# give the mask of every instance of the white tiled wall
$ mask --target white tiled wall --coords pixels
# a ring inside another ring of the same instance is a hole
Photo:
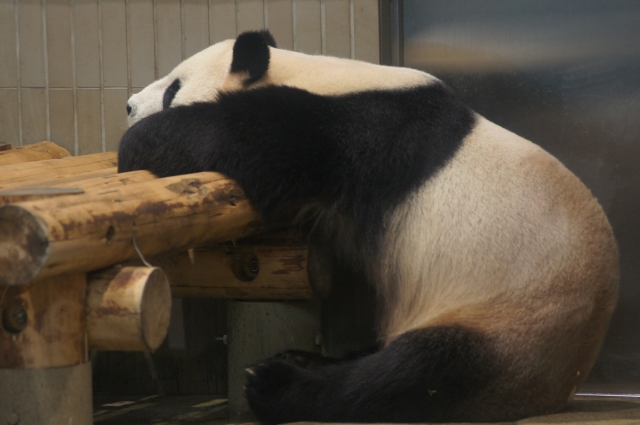
[[[0,0],[0,143],[11,143],[16,146],[50,139],[78,155],[116,149],[120,136],[126,128],[126,98],[154,80],[166,74],[183,59],[211,44],[250,29],[270,28],[280,47],[310,53],[350,57],[378,63],[378,0]]]

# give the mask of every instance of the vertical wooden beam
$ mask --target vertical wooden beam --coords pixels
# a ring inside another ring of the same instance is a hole
[[[0,399],[0,421],[21,425],[51,423],[91,424],[91,369],[87,359],[86,325],[85,316],[86,278],[85,274],[51,277],[50,278],[12,287],[0,287]]]

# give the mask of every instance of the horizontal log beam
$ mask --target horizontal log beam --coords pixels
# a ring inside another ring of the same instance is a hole
[[[7,204],[28,201],[72,194],[80,194],[91,191],[97,191],[139,183],[156,179],[154,175],[147,171],[136,171],[128,173],[117,174],[114,169],[114,173],[99,177],[61,182],[55,182],[53,184],[43,187],[34,187],[11,189],[0,189],[0,206]]]
[[[261,229],[258,215],[237,183],[217,173],[206,172],[188,175],[171,177],[76,195],[20,203],[0,207],[0,285],[21,285],[42,277],[96,270],[139,257],[133,245],[134,237],[143,255],[148,256],[199,246],[208,243],[218,243],[247,236]]]
[[[246,239],[238,242],[210,247],[205,247],[186,252],[167,254],[154,258],[152,262],[162,268],[169,277],[173,297],[202,297],[253,300],[296,300],[313,299],[315,294],[323,295],[327,288],[313,288],[308,273],[308,246],[305,240],[299,237],[265,235],[264,237]]]
[[[10,186],[14,186],[18,183],[36,179],[47,179],[51,183],[57,179],[70,177],[85,172],[98,170],[117,166],[117,152],[106,152],[103,153],[39,161],[8,165],[1,168],[0,175],[0,188],[6,188]]]
[[[67,150],[49,141],[41,142],[3,151],[0,151],[0,166],[45,160],[58,159],[72,156]]]
[[[159,347],[165,338],[169,324],[171,305],[171,292],[168,279],[161,269],[154,267],[116,267],[92,273],[88,276],[87,303],[87,326],[89,349],[96,350],[153,351]]]
[[[117,167],[109,167],[91,171],[84,171],[64,177],[54,178],[54,179],[45,177],[37,176],[34,178],[26,180],[21,180],[11,183],[3,183],[1,189],[5,190],[33,188],[54,187],[65,187],[63,186],[73,187],[74,183],[90,179],[111,176],[117,174]]]

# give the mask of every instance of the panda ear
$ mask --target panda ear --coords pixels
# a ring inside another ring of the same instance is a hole
[[[240,34],[237,38],[233,48],[233,56],[231,66],[231,73],[244,73],[248,74],[243,79],[244,84],[250,84],[258,80],[265,74],[269,67],[270,55],[269,46],[275,47],[275,41],[272,35],[268,31],[265,30],[261,31],[251,31]]]

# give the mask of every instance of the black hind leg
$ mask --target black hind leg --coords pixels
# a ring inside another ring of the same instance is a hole
[[[475,419],[466,402],[471,397],[481,392],[494,377],[495,361],[486,339],[474,332],[460,327],[436,327],[405,333],[380,352],[362,358],[338,363],[320,364],[313,368],[302,368],[282,358],[272,358],[248,370],[246,395],[250,406],[261,421],[272,423],[305,421],[346,422],[413,422],[467,420]]]

